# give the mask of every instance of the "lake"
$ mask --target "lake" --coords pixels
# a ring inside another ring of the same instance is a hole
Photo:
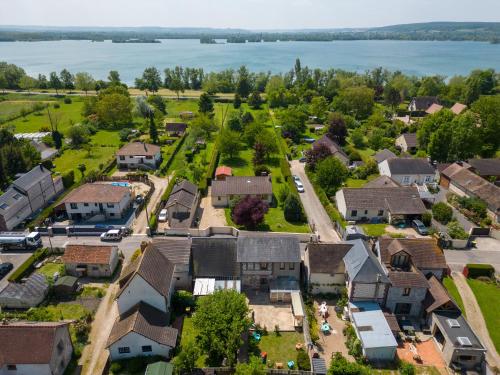
[[[69,40],[45,42],[0,42],[0,61],[6,61],[23,67],[29,75],[46,74],[66,68],[73,73],[85,71],[100,79],[105,79],[110,70],[118,70],[124,82],[131,84],[142,72],[146,67],[155,66],[161,70],[178,65],[186,67],[202,67],[206,72],[238,67],[245,64],[251,71],[269,71],[276,73],[289,71],[293,66],[296,58],[300,58],[303,66],[307,65],[313,68],[335,68],[361,72],[380,66],[393,71],[400,70],[408,74],[420,76],[438,74],[446,76],[465,74],[476,68],[493,68],[500,72],[500,45],[478,42],[388,41],[289,42],[232,44],[200,44],[198,40],[164,40],[157,44],[116,44],[109,42],[74,41]]]

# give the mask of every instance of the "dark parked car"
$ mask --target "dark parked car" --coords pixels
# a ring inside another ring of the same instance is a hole
[[[413,220],[412,223],[412,227],[421,235],[428,235],[429,233],[429,231],[427,227],[419,220]]]
[[[9,262],[4,263],[0,264],[0,277],[2,277],[9,273],[13,268],[13,264]]]

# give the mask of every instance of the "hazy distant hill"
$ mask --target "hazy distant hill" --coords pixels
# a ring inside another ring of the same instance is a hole
[[[267,42],[279,41],[322,41],[345,40],[437,40],[466,41],[487,41],[496,43],[500,42],[500,22],[434,22],[426,23],[404,24],[373,28],[329,29],[259,30],[207,28],[186,27],[182,28],[154,27],[55,27],[33,26],[0,26],[0,41],[31,41],[54,40],[100,40],[109,39],[118,40],[139,39],[143,40],[166,39],[202,39],[209,40],[213,38],[227,39],[228,42],[241,43],[248,41],[255,42],[263,40]]]

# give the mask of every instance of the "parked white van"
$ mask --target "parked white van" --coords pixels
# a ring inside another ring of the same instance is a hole
[[[113,229],[101,234],[100,239],[101,237],[101,241],[119,241],[122,239],[122,235],[121,231],[117,229]]]

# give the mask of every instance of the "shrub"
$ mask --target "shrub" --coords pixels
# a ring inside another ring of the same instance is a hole
[[[70,104],[72,103],[72,99],[68,97],[65,97],[64,99],[64,103],[66,104]]]
[[[299,370],[307,371],[311,371],[310,361],[309,357],[305,350],[302,349],[297,352],[297,365]]]
[[[296,223],[304,221],[305,216],[300,200],[296,194],[289,194],[284,203],[284,215],[285,219],[289,222],[296,222]]]
[[[415,375],[416,373],[416,369],[414,365],[410,363],[402,361],[401,361],[398,367],[399,367],[399,371],[401,375]]]
[[[60,108],[60,104],[58,103],[54,103],[53,106],[53,108],[57,109]]]
[[[145,361],[143,357],[137,357],[130,359],[128,362],[127,370],[131,373],[138,373],[144,370],[145,365]]]
[[[172,304],[175,310],[179,312],[185,312],[187,308],[194,308],[195,304],[195,301],[193,297],[192,293],[185,291],[180,290],[174,293],[172,300]]]
[[[110,366],[110,372],[114,374],[117,374],[121,372],[123,368],[121,364],[122,363],[116,362],[112,362]]]
[[[148,223],[151,230],[156,230],[158,225],[157,216],[153,213],[152,213],[149,220],[149,223]]]
[[[62,175],[62,176],[63,185],[65,189],[67,189],[74,185],[75,179],[75,175],[74,170],[72,170]]]
[[[267,166],[263,165],[256,165],[254,169],[254,175],[257,176],[269,175],[271,172],[271,171]]]
[[[473,279],[481,277],[486,277],[490,278],[494,276],[495,270],[493,266],[489,264],[466,264],[467,276],[469,278],[473,278]]]
[[[432,213],[430,212],[425,212],[422,216],[422,221],[425,226],[429,227],[431,225],[432,221]]]
[[[457,221],[450,221],[447,226],[447,230],[449,235],[452,239],[459,239],[464,240],[470,237],[469,236]]]
[[[140,249],[136,249],[131,258],[130,262],[134,262],[142,253],[141,249],[139,248]]]
[[[446,224],[452,220],[453,214],[452,208],[445,203],[444,202],[440,202],[432,206],[432,213],[435,219],[439,222],[443,224]]]

